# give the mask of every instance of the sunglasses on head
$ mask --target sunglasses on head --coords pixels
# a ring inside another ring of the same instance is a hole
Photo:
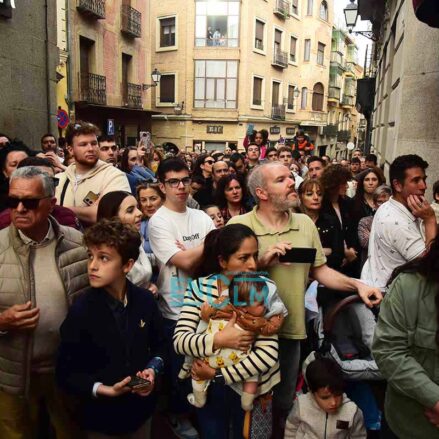
[[[39,198],[18,198],[9,196],[6,200],[6,204],[8,208],[12,209],[16,209],[21,202],[23,206],[23,207],[28,210],[34,210],[38,208],[39,206],[40,200],[50,198],[52,198],[48,196]]]

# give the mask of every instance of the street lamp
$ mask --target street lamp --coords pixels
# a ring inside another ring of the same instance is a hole
[[[358,7],[354,0],[350,0],[350,2],[344,10],[346,25],[350,33],[352,33],[357,21],[358,17]],[[377,41],[378,39],[372,31],[353,31],[357,35],[362,35],[369,39],[373,41]]]
[[[155,68],[152,73],[151,76],[153,83],[151,84],[142,84],[143,90],[147,90],[152,87],[156,87],[160,81],[161,77],[161,75],[160,71],[156,68]]]

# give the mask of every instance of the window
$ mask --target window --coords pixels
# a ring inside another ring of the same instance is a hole
[[[320,83],[316,83],[314,86],[313,90],[312,103],[312,109],[315,111],[323,111],[324,91],[324,86]]]
[[[310,59],[311,41],[310,39],[305,39],[304,46],[304,61],[309,61]]]
[[[295,90],[295,86],[294,85],[290,85],[289,84],[288,89],[287,106],[288,110],[294,110],[294,104],[295,98],[294,94]]]
[[[264,31],[265,23],[259,20],[256,20],[255,33],[255,46],[254,44],[255,49],[262,50],[263,52],[264,48]]]
[[[298,0],[292,0],[292,14],[294,15],[298,15],[299,10],[298,7]]]
[[[328,6],[326,1],[322,1],[320,5],[319,15],[322,20],[328,21]]]
[[[274,52],[275,54],[280,52],[281,51],[282,43],[282,31],[275,29],[274,36]]]
[[[272,106],[274,107],[279,105],[280,89],[280,83],[276,81],[273,81],[272,84]]]
[[[261,106],[262,104],[262,90],[263,80],[262,78],[254,77],[253,80],[253,97],[252,104],[256,106]]]
[[[303,87],[301,93],[301,108],[302,110],[306,110],[307,104],[307,97],[308,89],[305,87]]]
[[[296,62],[296,54],[297,42],[297,38],[291,36],[290,41],[290,53],[289,58],[290,62]]]
[[[307,15],[313,15],[313,0],[307,0]]]
[[[160,103],[175,103],[175,74],[162,74],[159,85],[160,85]]]
[[[175,37],[176,33],[176,17],[171,17],[169,18],[159,19],[160,25],[160,47],[171,47],[175,46],[176,41]]]
[[[322,65],[324,65],[324,57],[325,45],[321,43],[318,43],[317,61],[317,64]]]
[[[239,0],[231,0],[225,1],[221,0],[219,1],[196,1],[195,43],[196,47],[214,46],[217,47],[238,47],[239,29],[239,12],[240,4]]]
[[[195,63],[195,87],[194,106],[197,108],[236,108],[237,100],[238,72],[238,61],[206,60],[197,60]]]

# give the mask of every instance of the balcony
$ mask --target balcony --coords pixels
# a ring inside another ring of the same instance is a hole
[[[105,0],[77,0],[77,10],[86,16],[96,19],[105,19]]]
[[[331,66],[337,67],[339,69],[344,71],[346,68],[344,60],[342,55],[338,52],[336,52],[332,51],[331,54],[330,62]]]
[[[341,103],[342,107],[351,107],[355,106],[355,97],[344,94],[343,94],[342,101]]]
[[[141,38],[141,13],[135,9],[128,5],[122,5],[121,12],[122,23],[121,26],[121,31],[127,35],[134,38]]]
[[[340,101],[340,97],[341,91],[339,87],[329,85],[328,98],[328,103],[330,100],[335,101]]]
[[[323,127],[323,135],[329,137],[336,137],[337,135],[337,126],[333,124],[326,125],[328,126]]]
[[[122,95],[123,105],[130,108],[142,109],[142,86],[138,84],[126,83],[125,86],[122,86]]]
[[[275,49],[273,57],[272,65],[276,67],[279,67],[283,69],[288,67],[288,53],[284,51],[278,50]]]
[[[81,74],[80,81],[80,87],[81,101],[84,101],[88,103],[100,105],[106,105],[106,77],[100,75],[89,73]]]
[[[337,141],[342,142],[347,142],[350,140],[351,136],[351,134],[349,130],[341,130],[337,132]]]
[[[285,120],[285,105],[273,105],[272,108],[272,119],[277,120]]]
[[[273,10],[274,14],[283,19],[285,19],[289,18],[290,7],[290,3],[288,1],[284,0],[276,0],[274,11]]]

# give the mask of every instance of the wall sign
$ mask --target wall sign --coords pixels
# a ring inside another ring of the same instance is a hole
[[[207,125],[207,133],[210,134],[223,134],[223,126],[217,125]]]
[[[293,127],[287,127],[286,130],[286,134],[289,135],[295,135],[295,128]]]
[[[270,127],[270,134],[280,134],[281,130],[279,126],[274,126]]]

